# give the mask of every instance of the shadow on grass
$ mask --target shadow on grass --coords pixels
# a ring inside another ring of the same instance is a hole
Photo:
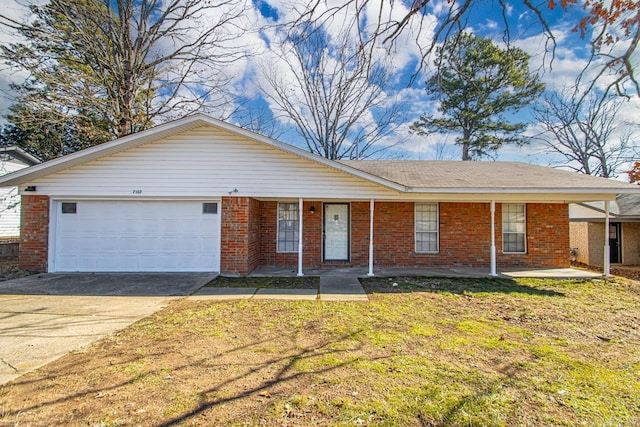
[[[461,295],[463,294],[486,293],[522,294],[544,296],[566,296],[561,292],[522,284],[513,279],[497,278],[453,278],[431,277],[396,277],[394,278],[368,278],[360,279],[362,285],[367,294],[380,293],[402,293],[423,292],[446,293]]]
[[[274,386],[293,383],[304,377],[315,377],[354,364],[357,360],[346,360],[326,366],[308,369],[298,369],[297,365],[304,361],[316,363],[327,357],[338,357],[360,348],[362,343],[355,347],[340,349],[335,348],[336,344],[343,342],[350,342],[362,331],[357,331],[317,344],[265,358],[247,366],[238,374],[220,378],[209,387],[191,391],[201,397],[191,408],[159,421],[149,421],[148,425],[160,427],[179,425],[190,422],[206,411],[239,400],[259,397],[261,392],[266,392]],[[197,366],[201,370],[213,369],[229,364],[219,359],[235,353],[239,354],[253,350],[269,342],[269,338],[250,342],[217,354],[215,358],[207,357],[176,366],[155,365],[150,369],[131,375],[126,379],[109,384],[90,386],[78,391],[57,394],[39,401],[33,400],[28,404],[18,409],[0,408],[0,426],[18,419],[26,412],[37,409],[49,408],[78,400],[118,395],[119,391],[139,381],[154,377],[166,377],[167,371],[177,377]],[[50,383],[60,381],[60,376],[53,374],[37,378],[30,374],[16,380],[10,385],[17,386],[47,387]],[[162,358],[164,352],[151,352],[144,355],[137,354],[118,362],[109,362],[110,369],[116,371],[121,370],[144,359]],[[68,376],[81,377],[90,375],[90,370],[77,365],[73,357],[58,363],[61,371],[68,372]],[[254,378],[252,385],[230,393],[227,392],[249,378]],[[383,360],[389,356],[378,356],[370,360]]]

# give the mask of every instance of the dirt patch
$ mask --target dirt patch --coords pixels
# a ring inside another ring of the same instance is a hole
[[[0,281],[1,281],[19,278],[27,276],[34,274],[35,273],[25,270],[18,268],[18,262],[17,258],[0,258]]]
[[[615,276],[623,277],[628,279],[640,281],[640,266],[610,266],[610,273]],[[600,273],[603,273],[603,269],[598,267],[594,267],[581,263],[576,262],[572,262],[571,265],[575,267],[581,268]]]
[[[111,426],[129,425],[158,426],[279,426],[324,425],[366,426],[507,425],[636,425],[640,420],[638,368],[640,357],[640,282],[521,279],[508,281],[407,278],[377,279],[365,280],[370,299],[368,303],[305,301],[258,301],[209,302],[184,299],[110,337],[0,387],[0,424],[30,425]]]

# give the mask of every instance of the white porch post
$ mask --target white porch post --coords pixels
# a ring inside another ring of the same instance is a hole
[[[609,225],[610,219],[609,215],[610,207],[610,202],[605,200],[605,222],[604,226],[605,228],[604,257],[604,263],[603,274],[605,277],[610,275],[610,250],[609,237],[610,239],[609,230]]]
[[[298,271],[297,276],[303,276],[303,217],[303,198],[299,198],[299,233],[298,237],[299,241],[298,248]]]
[[[370,199],[370,234],[369,257],[369,267],[368,276],[374,276],[373,268],[374,266],[374,245],[373,241],[374,225],[374,199]]]
[[[491,218],[491,237],[490,260],[490,275],[493,277],[497,276],[496,261],[496,257],[495,234],[495,201],[491,200],[490,204]]]

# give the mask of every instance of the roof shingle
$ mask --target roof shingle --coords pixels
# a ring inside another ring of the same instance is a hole
[[[614,180],[540,166],[517,162],[441,161],[383,160],[346,160],[341,163],[364,172],[413,188],[448,189],[456,188],[461,189],[547,189],[551,190],[566,189],[595,189],[634,188],[629,184]]]

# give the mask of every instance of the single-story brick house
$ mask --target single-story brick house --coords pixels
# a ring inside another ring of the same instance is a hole
[[[609,259],[611,264],[640,266],[640,194],[620,194],[615,200],[610,202],[608,235],[609,247]],[[570,244],[577,262],[597,267],[604,267],[604,247],[602,243],[605,238],[605,227],[606,215],[604,202],[587,202],[569,205],[570,227]]]
[[[405,266],[409,267],[462,266],[496,268],[569,266],[569,236],[568,203],[612,199],[619,193],[640,191],[629,184],[526,164],[509,162],[333,161],[203,115],[194,115],[56,159],[1,178],[0,185],[20,185],[23,206],[20,263],[23,268],[48,272],[101,271],[216,271],[230,275],[247,275],[260,266],[292,267],[301,275],[305,269],[366,266],[373,275],[377,266]]]

